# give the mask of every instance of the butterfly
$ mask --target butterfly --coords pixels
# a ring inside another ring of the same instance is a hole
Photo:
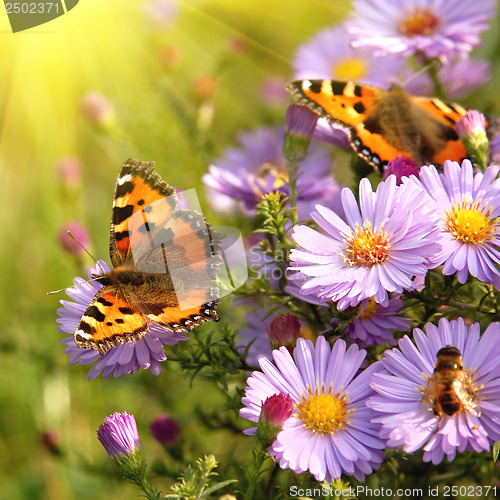
[[[116,183],[113,205],[110,238],[110,258],[114,268],[108,272],[92,278],[102,285],[85,311],[74,333],[75,343],[82,348],[91,348],[104,355],[111,347],[127,341],[139,339],[147,333],[151,325],[156,324],[170,331],[189,331],[206,321],[217,321],[218,290],[214,283],[220,261],[221,235],[212,230],[200,212],[188,209],[179,209],[175,189],[164,182],[154,169],[154,162],[146,162],[129,159],[121,168]]]
[[[419,166],[426,164],[442,165],[446,159],[460,161],[466,157],[465,148],[454,128],[455,123],[468,111],[458,104],[446,104],[441,99],[412,96],[395,84],[387,91],[374,86],[339,80],[300,80],[289,83],[288,89],[297,102],[306,106],[333,124],[346,127],[350,145],[359,156],[382,174],[385,166],[399,155],[412,159]]]

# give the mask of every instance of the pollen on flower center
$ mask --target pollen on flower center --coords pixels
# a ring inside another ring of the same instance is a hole
[[[384,231],[372,232],[370,221],[365,221],[362,230],[359,226],[351,237],[346,241],[347,245],[344,251],[344,258],[350,266],[371,266],[384,262],[388,257],[388,250],[390,246],[388,235]]]
[[[324,391],[320,393],[317,387],[314,395],[309,387],[309,393],[297,407],[298,413],[295,415],[302,420],[304,426],[310,429],[314,432],[321,432],[327,434],[331,434],[343,428],[344,424],[348,423],[345,418],[350,411],[347,407],[347,397],[339,394],[335,396],[331,394],[330,389],[326,394]]]
[[[453,206],[450,212],[446,212],[446,222],[447,228],[452,234],[454,238],[464,243],[471,243],[477,245],[483,243],[492,237],[497,226],[497,222],[489,218],[493,209],[484,207],[480,208],[480,201],[473,202],[471,201],[464,201]]]
[[[411,10],[407,9],[404,17],[399,24],[399,31],[404,35],[411,37],[420,35],[421,36],[429,36],[436,32],[441,23],[440,19],[436,16],[430,7],[427,6],[423,8],[415,7]]]
[[[353,57],[354,58],[346,58],[335,64],[332,68],[332,77],[353,80],[358,80],[366,76],[367,70],[366,63],[362,59]]]

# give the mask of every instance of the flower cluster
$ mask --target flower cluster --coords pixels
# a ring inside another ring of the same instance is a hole
[[[308,107],[306,97],[288,108],[284,126],[267,124],[237,135],[235,146],[227,148],[209,167],[202,179],[213,207],[249,229],[247,244],[254,241],[250,280],[238,290],[238,297],[218,333],[187,344],[184,368],[201,371],[214,364],[211,374],[235,401],[224,376],[241,371],[248,375],[240,416],[256,425],[243,433],[256,436],[260,449],[254,452],[254,467],[248,474],[247,500],[253,497],[265,458],[298,475],[308,471],[315,480],[331,482],[350,475],[359,481],[382,468],[386,450],[399,447],[415,461],[438,463],[459,459],[464,452],[488,452],[500,438],[500,324],[496,322],[500,314],[500,169],[493,161],[500,156],[500,135],[490,137],[498,126],[477,111],[401,93],[401,116],[394,116],[380,102],[407,81],[406,92],[417,95],[427,92],[456,97],[474,90],[490,77],[489,63],[470,56],[495,9],[495,1],[421,0],[417,1],[353,0],[353,14],[344,24],[325,27],[297,49],[292,68],[294,78],[308,80],[302,90],[321,96]],[[96,278],[110,270],[101,260],[89,273],[89,282],[77,277],[59,311],[59,331],[71,335],[63,340],[71,364],[92,364],[88,379],[136,373],[141,367],[159,375],[165,356],[164,347],[187,339],[181,332],[150,322],[146,333],[138,339],[125,341],[103,354],[77,346],[72,336],[102,285]],[[115,414],[99,429],[98,437],[112,458],[133,455],[139,448],[137,429],[129,414]],[[150,425],[154,437],[167,448],[177,443],[182,433],[177,422],[163,413]],[[163,23],[172,16],[169,2],[153,2],[150,6]],[[384,159],[384,169],[367,174],[365,161],[372,154]],[[432,164],[409,157],[404,145],[412,143],[422,158],[445,158]],[[344,176],[341,163],[352,152],[352,172]],[[79,255],[80,249],[60,236],[63,247]],[[345,149],[332,162],[332,145]],[[316,115],[331,108],[331,121]]]

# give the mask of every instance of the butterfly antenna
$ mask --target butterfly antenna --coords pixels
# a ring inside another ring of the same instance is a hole
[[[68,229],[67,233],[87,254],[95,263],[99,271],[99,264],[97,260],[73,234]],[[67,289],[69,287],[65,287],[58,290],[47,292],[47,295],[50,295],[58,293]],[[85,282],[90,282],[98,280],[100,276],[95,277],[88,280]]]
[[[68,229],[67,233],[85,252],[97,265],[97,260],[73,234]]]
[[[431,61],[427,64],[411,75],[403,82],[402,81],[401,87],[404,89],[412,80],[429,71],[432,67],[438,65],[436,64],[440,64],[438,62],[434,60],[435,61]]]
[[[47,295],[51,295],[54,294],[64,291],[68,288],[70,288],[74,287],[73,285],[71,286],[62,288],[58,290],[47,292]],[[86,283],[90,283],[94,281],[98,281],[101,277],[101,275],[94,277],[89,279],[84,282]]]

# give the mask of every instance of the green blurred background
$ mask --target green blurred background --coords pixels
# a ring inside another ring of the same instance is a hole
[[[136,414],[145,453],[150,463],[167,457],[149,433],[149,421],[165,410],[180,421],[183,433],[183,446],[192,462],[201,454],[215,452],[225,468],[231,467],[234,457],[250,453],[251,441],[231,434],[228,439],[199,427],[193,412],[201,400],[206,410],[222,408],[223,400],[198,377],[191,388],[173,363],[166,362],[159,378],[146,371],[116,379],[86,381],[88,367],[69,366],[56,327],[56,309],[64,294],[46,296],[47,291],[67,286],[91,261],[77,262],[62,249],[57,239],[60,228],[70,220],[82,221],[91,236],[90,251],[108,262],[109,225],[114,184],[120,166],[128,157],[157,162],[157,170],[168,183],[180,188],[195,188],[203,198],[201,176],[213,158],[234,141],[236,132],[266,123],[282,123],[287,104],[262,103],[261,87],[268,78],[279,75],[285,81],[291,76],[290,59],[297,47],[322,27],[347,17],[348,2],[284,0],[219,1],[187,0],[178,2],[179,11],[172,25],[157,26],[145,13],[146,2],[139,0],[81,0],[73,10],[50,23],[12,35],[6,14],[0,12],[0,202],[1,218],[0,263],[0,498],[53,500],[138,498],[136,489],[117,479],[115,469],[94,435],[105,416],[117,410]],[[101,125],[82,113],[82,99],[90,91],[101,93],[112,109]],[[82,165],[82,182],[70,189],[63,186],[58,169],[62,160],[70,155],[79,159]],[[57,456],[41,444],[42,433],[55,430],[61,455]],[[203,210],[217,223],[217,217],[203,201]],[[165,491],[167,484],[160,481],[157,485]]]

